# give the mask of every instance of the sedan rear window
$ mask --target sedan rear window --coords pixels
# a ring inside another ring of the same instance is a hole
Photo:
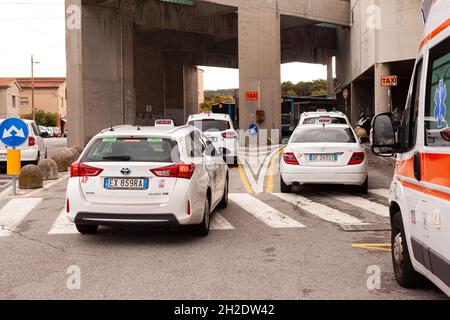
[[[201,120],[195,120],[189,121],[189,125],[196,127],[198,129],[203,132],[220,131],[225,131],[231,129],[230,122],[225,120],[207,119],[203,119]]]
[[[106,138],[101,138],[96,140],[87,151],[81,161],[88,162],[108,162],[121,161],[144,162],[165,162],[172,163],[179,162],[180,157],[177,143],[169,139],[152,137],[148,138],[119,138],[110,137]]]
[[[311,117],[305,119],[302,124],[319,124],[323,123],[340,124],[347,124],[347,122],[345,118],[337,117]]]
[[[339,128],[331,127],[315,128],[301,127],[295,131],[292,138],[291,143],[350,143],[356,143],[356,139],[352,131],[348,128]]]

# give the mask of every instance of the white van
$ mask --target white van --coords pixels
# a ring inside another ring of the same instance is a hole
[[[394,134],[392,114],[387,113],[378,115],[374,118],[372,133],[372,149],[375,154],[382,156],[398,155],[394,177],[391,185],[389,201],[392,230],[392,257],[396,279],[404,287],[410,288],[420,285],[426,276],[450,297],[450,129],[449,125],[450,121],[450,1],[427,1],[430,6],[424,33],[415,65],[407,100],[402,125],[398,135]]]

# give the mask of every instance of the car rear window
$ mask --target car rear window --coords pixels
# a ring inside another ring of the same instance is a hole
[[[322,122],[320,121],[325,121],[326,123],[339,124],[347,124],[347,120],[346,122],[345,118],[339,117],[309,117],[311,118],[306,118],[303,122],[303,124],[319,124]]]
[[[321,143],[319,142],[328,143],[356,143],[356,139],[352,131],[348,128],[334,128],[330,127],[316,128],[300,128],[295,131],[292,138],[291,143]]]
[[[172,163],[179,162],[179,152],[177,142],[173,141],[170,139],[153,137],[145,138],[119,138],[109,137],[107,138],[100,138],[95,141],[83,156],[82,161],[87,162],[108,162],[121,161],[144,162],[165,162]]]
[[[188,124],[195,127],[203,132],[214,131],[225,131],[231,129],[230,122],[225,120],[207,119],[203,119],[201,120],[195,120],[189,121],[189,123]]]

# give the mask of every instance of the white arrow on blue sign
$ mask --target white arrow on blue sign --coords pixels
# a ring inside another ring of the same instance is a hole
[[[16,118],[8,118],[1,123],[0,128],[0,141],[7,146],[12,147],[17,147],[25,143],[28,139],[29,132],[27,124],[23,120]]]

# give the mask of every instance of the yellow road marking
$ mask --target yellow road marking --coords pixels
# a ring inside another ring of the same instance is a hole
[[[252,194],[253,192],[253,191],[248,181],[243,168],[241,164],[238,165],[238,166],[240,178],[243,185],[246,190],[247,193]]]
[[[284,150],[285,148],[283,147],[272,157],[269,168],[268,182],[267,183],[266,193],[272,193],[273,191],[274,173],[274,167],[277,159]]]
[[[391,244],[352,244],[352,247],[355,248],[370,250],[387,251],[391,251]]]

